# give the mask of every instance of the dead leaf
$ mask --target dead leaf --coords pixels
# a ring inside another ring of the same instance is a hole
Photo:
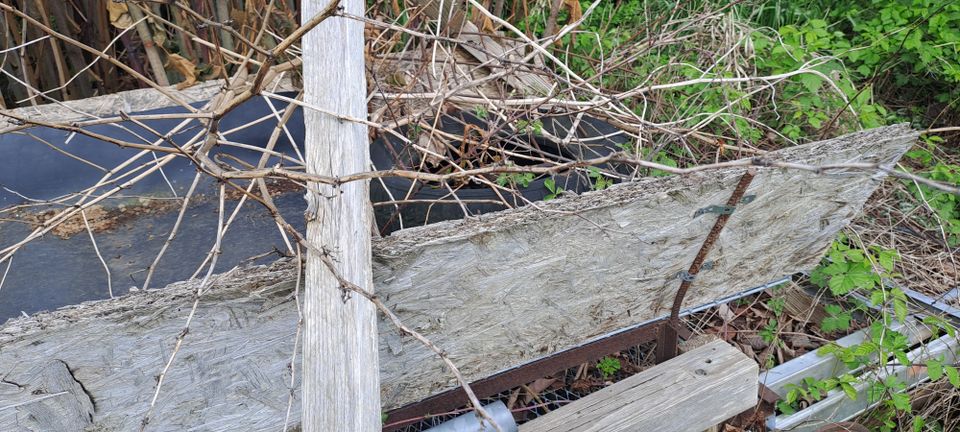
[[[520,389],[519,388],[512,391],[508,400],[507,404],[507,408],[510,410],[515,409],[516,405],[520,391]]]
[[[250,17],[248,13],[239,9],[230,9],[230,18],[233,22],[234,28],[243,28],[251,23]]]
[[[540,378],[524,387],[527,389],[527,393],[524,397],[524,401],[523,404],[526,405],[536,397],[542,392],[548,388],[558,380],[555,378]]]
[[[219,64],[214,64],[216,65],[212,65],[207,73],[203,74],[205,80],[214,79],[224,78],[223,71],[223,65]]]
[[[483,16],[479,26],[482,31],[488,33],[494,34],[496,31],[493,21],[486,16]]]
[[[128,6],[124,3],[110,1],[106,3],[106,8],[109,14],[110,23],[114,26],[120,29],[126,29],[133,25],[133,21],[128,12]]]
[[[725,304],[721,304],[717,309],[718,315],[722,318],[725,323],[729,323],[736,317],[732,310]]]
[[[817,347],[817,344],[813,343],[811,339],[807,336],[803,334],[791,335],[793,336],[788,337],[788,342],[796,349],[802,349],[809,350]]]
[[[184,81],[177,84],[177,89],[183,89],[191,86],[197,83],[196,72],[196,65],[188,59],[177,54],[168,54],[165,66],[167,69],[171,68],[184,76]]]
[[[422,148],[426,150],[424,160],[433,167],[435,167],[442,162],[442,156],[445,152],[446,148],[441,138],[433,136],[429,133],[421,133],[418,138],[418,145]]]
[[[583,14],[581,6],[579,0],[563,0],[563,6],[567,8],[570,13],[569,22],[574,22],[580,19]]]

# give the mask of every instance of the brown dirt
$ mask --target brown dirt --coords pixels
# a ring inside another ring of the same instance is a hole
[[[114,209],[108,209],[99,205],[92,206],[84,211],[90,230],[94,233],[110,231],[127,222],[146,215],[155,215],[177,210],[181,202],[174,200],[140,199],[136,205],[122,205]],[[68,239],[87,230],[82,214],[78,214],[60,223],[51,230],[53,234],[62,239]],[[36,213],[23,213],[18,216],[35,227],[43,226],[46,222],[60,213],[62,209],[57,209]]]

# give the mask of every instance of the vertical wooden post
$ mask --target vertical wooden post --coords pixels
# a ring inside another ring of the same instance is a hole
[[[302,424],[304,431],[375,431],[381,429],[381,416],[376,311],[370,302],[358,295],[352,295],[346,300],[337,280],[321,260],[315,250],[307,254],[303,351]],[[303,37],[304,101],[335,113],[356,118],[367,118],[362,22],[333,16]],[[309,184],[307,238],[309,242],[330,252],[340,276],[372,292],[371,247],[370,229],[372,218],[367,182],[353,182],[337,187]],[[367,170],[369,163],[369,145],[366,126],[305,109],[307,172],[335,176]],[[309,20],[326,6],[331,0],[303,0],[301,19]],[[349,14],[364,15],[364,0],[341,0],[340,4]]]

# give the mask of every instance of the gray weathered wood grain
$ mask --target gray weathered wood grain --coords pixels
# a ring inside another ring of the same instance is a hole
[[[468,220],[402,231],[373,243],[374,277],[377,293],[406,322],[446,350],[469,379],[477,379],[620,329],[666,315],[680,281],[674,275],[687,268],[716,216],[692,217],[698,208],[725,202],[743,169],[725,169],[681,177],[655,178]],[[282,426],[287,403],[290,358],[298,315],[291,294],[295,272],[289,264],[279,263],[269,267],[246,269],[222,276],[201,302],[194,323],[161,394],[152,430],[259,430]],[[8,379],[26,381],[37,359],[64,361],[95,402],[94,423],[101,430],[129,430],[146,409],[154,382],[185,319],[194,284],[185,281],[165,289],[14,320],[0,327],[0,373]],[[687,296],[685,307],[703,304],[814,266],[839,229],[854,217],[884,176],[873,172],[836,169],[824,174],[762,167],[747,193],[757,198],[734,213],[709,258],[716,267],[700,274]],[[387,410],[452,387],[455,381],[429,351],[380,322],[381,397]],[[864,161],[893,164],[913,142],[917,134],[904,126],[892,126],[768,154],[772,159],[818,164]],[[0,410],[0,430],[12,419]],[[299,403],[295,403],[293,420],[298,421]]]
[[[6,112],[38,121],[62,123],[67,124],[96,118],[116,115],[122,112],[133,113],[169,107],[176,103],[152,88],[146,88],[120,92],[78,100],[11,109]],[[172,85],[165,89],[186,103],[205,102],[221,92],[224,84],[223,80],[209,80],[181,90]],[[4,121],[0,126],[0,134],[24,128]],[[287,91],[295,89],[287,79],[277,82],[277,91]]]
[[[336,187],[313,183],[307,196],[308,210],[316,216],[308,218],[306,237],[310,244],[327,248],[336,254],[336,275],[322,262],[320,250],[308,249],[305,269],[303,354],[302,423],[304,432],[324,432],[334,430],[369,432],[381,430],[377,313],[373,304],[357,294],[344,300],[338,277],[342,277],[368,292],[373,292],[370,227],[374,226],[368,181],[360,181]],[[341,115],[363,119],[367,114],[363,22],[341,17],[330,17],[303,37],[304,102]],[[329,176],[341,176],[366,170],[370,163],[370,143],[366,125],[341,119],[315,110],[304,110],[306,172]],[[314,17],[336,0],[308,0],[301,2],[301,17]],[[340,0],[337,5],[348,13],[363,16],[365,4],[362,0]]]
[[[722,341],[714,341],[600,390],[548,414],[520,426],[519,432],[632,432],[639,431],[678,432],[701,431],[755,406],[758,398],[758,364],[737,349]]]
[[[7,416],[15,417],[15,422],[1,422],[7,431],[32,431],[36,430],[55,431],[64,431],[73,430],[78,426],[88,426],[93,424],[94,405],[92,400],[62,361],[38,359],[37,363],[25,373],[27,380],[22,382],[5,379],[0,384],[0,418]]]

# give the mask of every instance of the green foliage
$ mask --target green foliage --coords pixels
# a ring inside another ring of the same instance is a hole
[[[774,316],[779,317],[781,316],[786,303],[786,297],[772,297],[766,301],[766,305],[774,314]]]
[[[960,50],[957,45],[960,40],[960,4],[950,0],[910,0],[902,1],[880,0],[855,0],[848,7],[838,8],[831,14],[840,24],[846,33],[850,34],[854,45],[863,48],[850,51],[845,57],[851,61],[851,67],[860,78],[866,78],[887,68],[892,72],[895,84],[899,86],[925,87],[939,83],[960,83]]]
[[[842,240],[833,242],[821,265],[811,272],[811,280],[814,284],[824,288],[828,287],[833,295],[841,296],[857,289],[871,290],[881,286],[883,278],[897,276],[893,271],[895,261],[900,258],[896,251],[873,246],[865,250],[852,247]],[[886,298],[881,298],[876,304],[882,303]],[[882,270],[878,274],[875,269]]]
[[[820,380],[809,377],[803,379],[801,385],[789,384],[786,386],[787,392],[785,398],[777,403],[778,409],[785,414],[793,414],[797,409],[800,401],[805,401],[809,403],[816,402],[827,396],[828,392],[837,389],[842,390],[851,400],[856,400],[858,396],[857,392],[854,386],[858,381],[852,374],[845,374],[839,377]]]
[[[952,247],[960,246],[960,196],[929,187],[912,181],[904,180],[905,185],[915,199],[925,203],[936,214],[937,218],[920,219],[928,228],[939,231],[941,224],[947,237],[948,244]],[[934,158],[929,150],[919,149],[907,153],[907,157],[928,167],[926,171],[918,174],[926,178],[948,184],[960,186],[960,166],[939,162],[933,163]],[[942,141],[939,137],[928,137],[928,145],[934,145]]]
[[[549,192],[544,198],[545,202],[554,199],[560,195],[565,192],[563,188],[556,185],[554,180],[552,178],[544,179],[544,185]]]
[[[852,317],[851,312],[843,310],[840,306],[830,304],[825,306],[828,316],[823,319],[821,325],[821,330],[825,332],[844,331],[850,329],[850,322]]]
[[[510,186],[515,189],[517,185],[524,187],[528,187],[535,177],[534,173],[502,173],[497,176],[496,183],[502,187]]]
[[[888,86],[898,89],[907,88],[916,93],[931,93],[937,101],[954,103],[960,79],[960,4],[951,0],[852,0],[841,7],[835,2],[820,0],[809,2],[788,4],[774,17],[772,9],[780,9],[780,2],[761,1],[762,7],[759,13],[740,7],[740,13],[752,16],[759,24],[778,29],[785,37],[786,46],[800,47],[834,56],[845,65],[844,70],[854,82],[865,82],[876,76],[883,77]],[[861,112],[861,116],[884,116],[883,112]],[[786,16],[791,21],[783,20],[780,16]],[[771,3],[776,3],[777,7],[770,7]]]
[[[779,331],[778,320],[771,318],[768,322],[768,324],[761,329],[760,328],[759,334],[764,341],[768,344],[774,344],[780,342],[779,337]]]
[[[520,119],[516,123],[518,131],[528,133],[532,133],[538,135],[542,135],[543,130],[543,126],[542,122],[538,119],[531,121]]]
[[[616,358],[607,356],[599,360],[596,366],[597,370],[600,372],[604,379],[607,379],[619,372],[622,366],[620,360]]]
[[[478,118],[483,119],[487,119],[489,113],[487,108],[481,105],[478,105],[474,107],[474,113]]]
[[[591,190],[601,190],[605,189],[613,184],[613,181],[602,174],[598,168],[590,166],[592,167],[588,167],[588,174],[592,181]]]

